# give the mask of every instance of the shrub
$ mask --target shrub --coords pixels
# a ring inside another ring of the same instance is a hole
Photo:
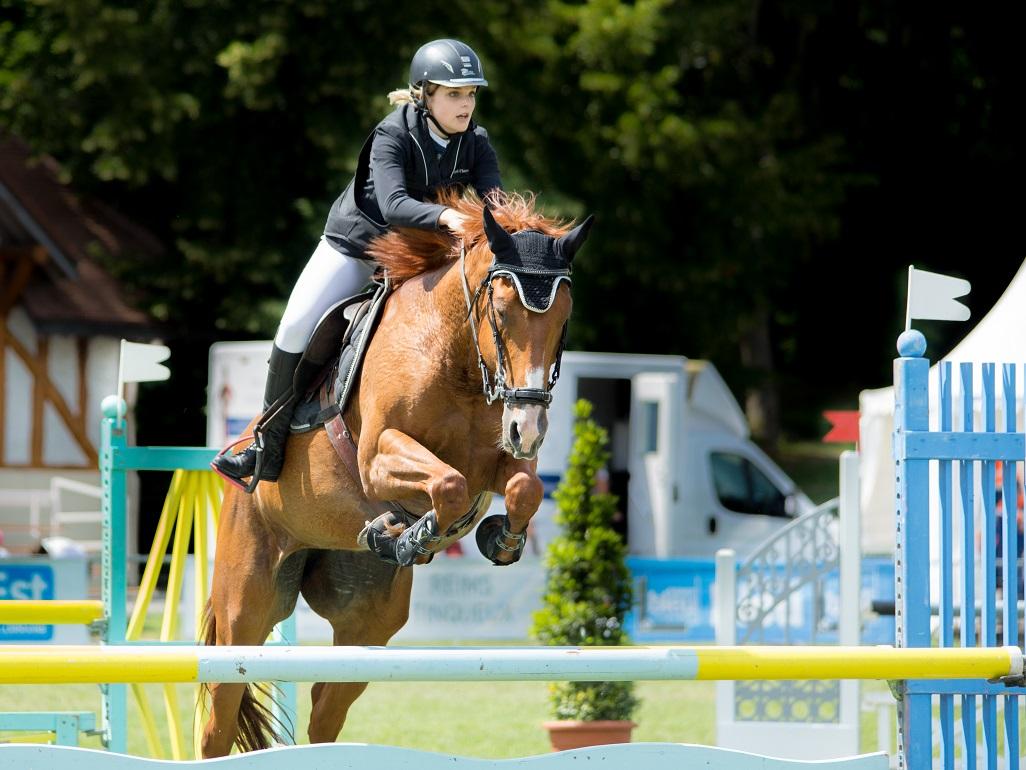
[[[556,520],[562,531],[548,546],[546,557],[547,580],[542,609],[535,613],[532,634],[539,642],[548,645],[595,646],[615,646],[627,643],[623,620],[631,605],[632,595],[631,577],[625,562],[626,548],[620,535],[610,526],[618,503],[614,494],[593,492],[597,475],[609,459],[607,431],[591,419],[592,405],[585,400],[579,400],[574,407],[574,440],[565,476],[553,495],[558,507]],[[550,699],[555,718],[563,720],[629,720],[637,705],[632,682],[563,682],[550,684]]]

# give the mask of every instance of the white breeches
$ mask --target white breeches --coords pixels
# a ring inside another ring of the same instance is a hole
[[[295,353],[304,352],[318,321],[327,310],[341,300],[357,293],[367,284],[374,270],[373,262],[352,257],[337,250],[322,237],[311,257],[293,288],[274,340],[275,345],[284,352]]]

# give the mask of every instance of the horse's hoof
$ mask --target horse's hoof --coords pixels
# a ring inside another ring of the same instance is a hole
[[[367,524],[358,537],[358,542],[364,540],[368,549],[388,563],[403,567],[411,566],[422,557],[432,555],[431,546],[440,541],[437,519],[432,510],[400,532],[398,528],[405,525],[402,519],[395,513],[386,513]]]
[[[492,515],[481,521],[476,532],[476,541],[481,553],[496,566],[506,566],[516,563],[522,556],[526,542],[526,533],[515,535],[509,531],[509,521],[508,516]],[[502,541],[506,538],[515,538],[518,542],[516,547],[509,547]],[[497,556],[502,552],[513,554],[509,561],[500,561]]]

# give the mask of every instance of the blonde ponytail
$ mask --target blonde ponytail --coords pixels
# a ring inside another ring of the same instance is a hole
[[[432,95],[439,86],[434,83],[427,83],[425,88],[410,86],[389,92],[387,97],[391,105],[412,104],[416,104],[422,100],[427,95]]]
[[[388,93],[388,100],[391,105],[397,105],[411,103],[415,103],[419,97],[419,89],[416,90],[409,88],[398,89]]]

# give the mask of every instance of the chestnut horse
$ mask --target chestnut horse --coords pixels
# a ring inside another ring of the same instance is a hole
[[[393,518],[374,531],[367,524],[377,514],[372,501],[394,501],[416,520],[406,531],[418,530],[412,552],[420,563],[474,526],[487,507],[489,492],[505,495],[506,517],[492,516],[479,527],[478,544],[494,564],[509,564],[519,558],[527,525],[541,503],[544,488],[536,473],[536,457],[547,427],[547,409],[571,309],[569,267],[589,228],[591,219],[574,229],[537,213],[532,199],[496,194],[487,207],[473,197],[443,199],[467,218],[461,241],[446,232],[408,231],[386,233],[370,250],[396,288],[387,301],[364,360],[357,386],[343,414],[357,448],[359,478],[352,477],[323,430],[290,436],[283,470],[277,483],[261,482],[251,496],[229,485],[223,501],[204,636],[206,645],[258,645],[293,611],[299,593],[332,626],[334,645],[384,645],[407,622],[413,573],[389,548],[401,542],[404,525]],[[236,744],[242,751],[269,747],[274,729],[270,716],[246,684],[210,685],[210,715],[202,736],[203,757],[226,756]],[[331,742],[337,739],[350,707],[367,683],[318,683],[313,686],[309,741]]]

